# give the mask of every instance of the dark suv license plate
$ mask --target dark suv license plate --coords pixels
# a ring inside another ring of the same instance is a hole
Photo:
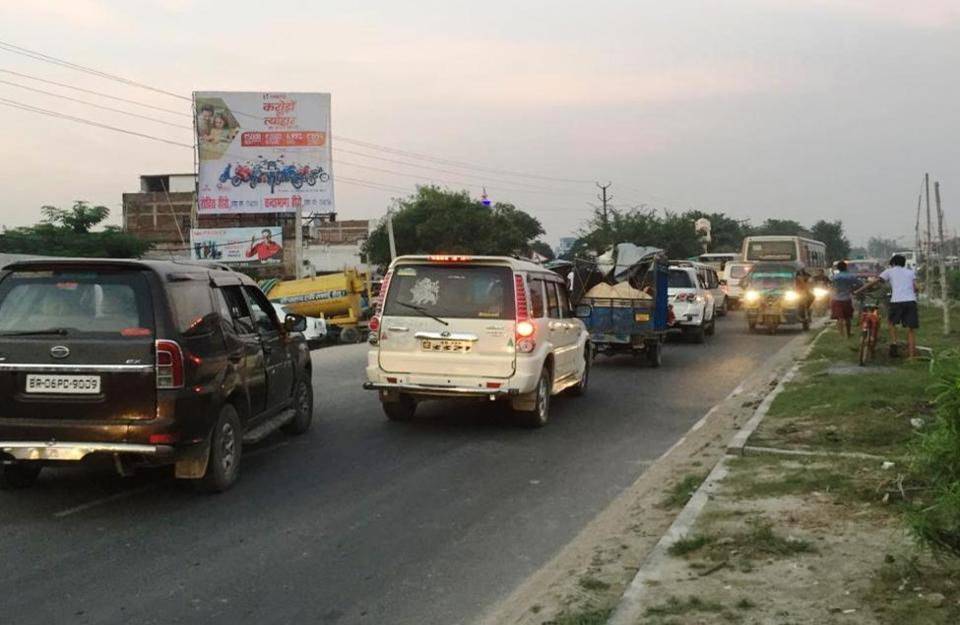
[[[101,379],[99,375],[71,375],[49,374],[27,374],[25,388],[25,393],[58,394],[74,394],[78,395],[89,394],[99,394],[101,387]]]

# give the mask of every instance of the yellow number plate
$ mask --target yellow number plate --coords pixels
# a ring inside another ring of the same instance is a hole
[[[635,321],[638,322],[646,322],[650,320],[650,315],[645,313],[635,313]]]

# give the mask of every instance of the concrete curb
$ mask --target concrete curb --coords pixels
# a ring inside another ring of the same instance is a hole
[[[689,534],[694,524],[719,483],[727,474],[727,455],[720,459],[663,536],[658,541],[625,591],[618,606],[607,622],[607,625],[635,625],[643,614],[646,596],[650,582],[658,581],[657,571],[659,563],[670,557],[668,550],[673,543]]]
[[[796,362],[783,374],[775,387],[764,397],[752,416],[727,445],[727,455],[721,457],[710,473],[648,555],[625,591],[616,609],[608,620],[606,625],[635,625],[643,616],[647,601],[647,594],[651,587],[650,582],[658,581],[657,572],[661,563],[669,557],[668,548],[678,540],[689,534],[702,511],[728,471],[727,462],[731,455],[743,455],[748,440],[767,413],[774,400],[798,371],[801,363],[809,354],[826,329],[826,322],[819,325],[817,334],[796,358]],[[704,418],[714,412],[715,406]],[[739,394],[736,389],[730,396]]]

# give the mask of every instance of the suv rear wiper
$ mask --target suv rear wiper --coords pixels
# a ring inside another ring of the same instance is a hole
[[[0,336],[33,336],[52,335],[65,336],[69,332],[64,328],[53,328],[49,329],[6,332],[0,333]]]
[[[399,305],[418,312],[423,315],[431,318],[437,321],[445,326],[449,326],[449,323],[437,316],[427,311],[424,307],[400,301],[395,302]]]

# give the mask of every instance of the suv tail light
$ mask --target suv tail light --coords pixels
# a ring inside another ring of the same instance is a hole
[[[694,293],[680,293],[676,295],[676,301],[681,302],[693,302],[697,301],[697,295]]]
[[[374,314],[368,325],[370,332],[378,332],[380,327],[381,318],[384,307],[386,297],[392,275],[392,271],[388,271],[385,275],[381,283]]]
[[[184,387],[184,366],[183,353],[177,342],[168,340],[155,340],[155,351],[156,385],[158,389],[174,389]]]
[[[517,351],[524,353],[530,353],[536,348],[535,333],[535,325],[529,319],[529,309],[524,280],[523,276],[519,274],[515,274],[515,291],[516,313],[515,338]]]
[[[526,292],[523,275],[515,274],[515,291],[516,313],[516,321],[519,322],[529,320],[529,312]]]

